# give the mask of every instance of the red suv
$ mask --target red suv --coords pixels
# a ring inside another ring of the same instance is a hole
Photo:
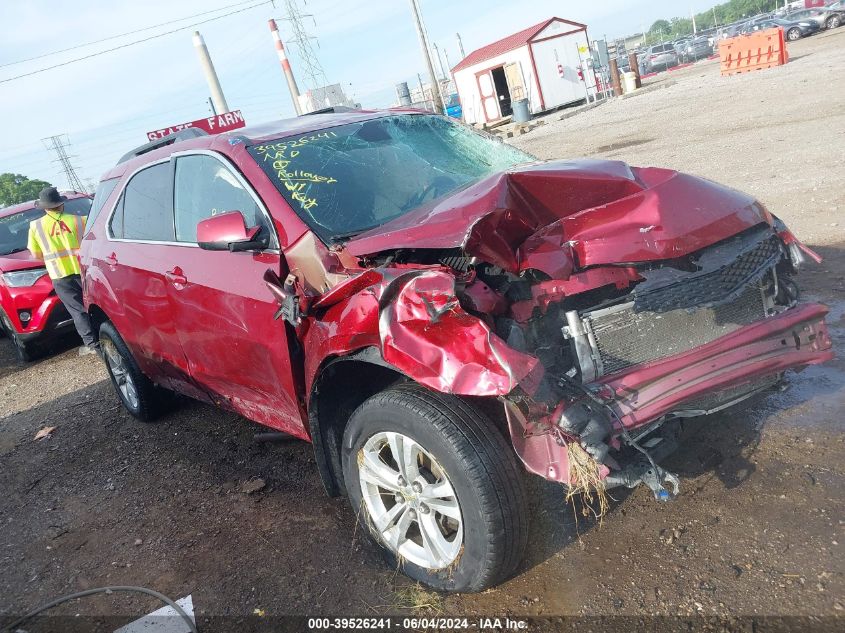
[[[526,547],[528,513],[519,465],[547,479],[592,490],[646,484],[660,500],[678,493],[678,479],[658,464],[677,445],[679,421],[723,408],[774,386],[786,370],[832,358],[823,305],[797,303],[796,269],[814,255],[754,198],[706,180],[668,170],[593,160],[544,162],[443,117],[411,112],[348,111],[317,114],[216,136],[187,131],[132,151],[104,177],[81,251],[86,303],[99,332],[108,371],[125,407],[138,418],[151,420],[168,389],[187,394],[313,443],[319,471],[329,494],[345,494],[394,567],[440,590],[478,591],[514,573]]]
[[[0,209],[0,321],[2,328],[13,343],[19,359],[26,361],[31,360],[37,349],[60,335],[75,331],[71,317],[55,293],[43,262],[34,258],[27,248],[27,240],[30,222],[43,216],[45,211],[37,207],[34,201]],[[86,217],[93,203],[89,195],[73,191],[61,192],[69,199],[65,203],[65,212]]]

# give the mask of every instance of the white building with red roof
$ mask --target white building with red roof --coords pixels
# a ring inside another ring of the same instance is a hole
[[[535,114],[582,100],[595,93],[595,80],[589,63],[590,47],[586,25],[557,17],[553,17],[474,51],[452,69],[453,79],[462,105],[464,120],[468,123],[491,123],[512,115],[512,102],[527,98],[530,112]]]

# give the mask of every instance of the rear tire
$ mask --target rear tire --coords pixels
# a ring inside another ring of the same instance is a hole
[[[134,358],[120,335],[110,322],[105,322],[100,326],[99,339],[104,362],[114,388],[123,406],[131,415],[144,422],[154,421],[163,411],[169,395],[167,391],[157,386],[141,372]]]
[[[505,580],[520,564],[528,541],[528,513],[520,470],[512,447],[488,418],[464,399],[431,391],[412,383],[394,386],[369,398],[353,414],[343,436],[342,457],[343,474],[351,505],[383,551],[390,566],[439,591],[478,592]],[[392,457],[398,454],[404,457],[402,463]]]

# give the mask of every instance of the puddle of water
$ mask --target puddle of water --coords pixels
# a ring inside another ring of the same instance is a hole
[[[806,300],[824,303],[829,306],[830,312],[826,319],[836,355],[833,361],[820,365],[809,366],[798,372],[787,372],[785,379],[788,388],[783,392],[771,394],[761,402],[761,415],[757,426],[772,425],[799,428],[814,427],[845,430],[845,418],[842,414],[845,408],[845,343],[845,301],[826,301],[820,297],[807,296]]]

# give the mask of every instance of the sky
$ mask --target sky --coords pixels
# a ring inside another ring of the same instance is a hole
[[[66,133],[73,166],[85,184],[92,188],[121,155],[146,141],[145,132],[209,116],[208,91],[191,39],[194,30],[201,31],[215,66],[230,110],[240,109],[249,125],[293,116],[293,106],[277,59],[267,20],[276,17],[284,40],[291,38],[291,25],[284,21],[284,0],[131,0],[0,0],[0,118],[4,140],[0,146],[0,173],[11,172],[48,181],[63,189],[68,186],[66,177],[41,139]],[[296,0],[307,17],[303,24],[315,39],[311,42],[329,83],[341,83],[348,96],[365,107],[388,107],[395,102],[395,83],[413,81],[425,68],[408,0]],[[461,61],[455,33],[460,33],[466,53],[553,16],[585,23],[591,39],[622,37],[648,27],[657,19],[699,12],[713,5],[711,0],[419,0],[429,37],[444,52],[452,66]],[[287,50],[301,90],[308,87],[295,46]],[[114,37],[137,29],[146,29],[134,34]],[[124,46],[145,38],[153,38],[139,44]]]

